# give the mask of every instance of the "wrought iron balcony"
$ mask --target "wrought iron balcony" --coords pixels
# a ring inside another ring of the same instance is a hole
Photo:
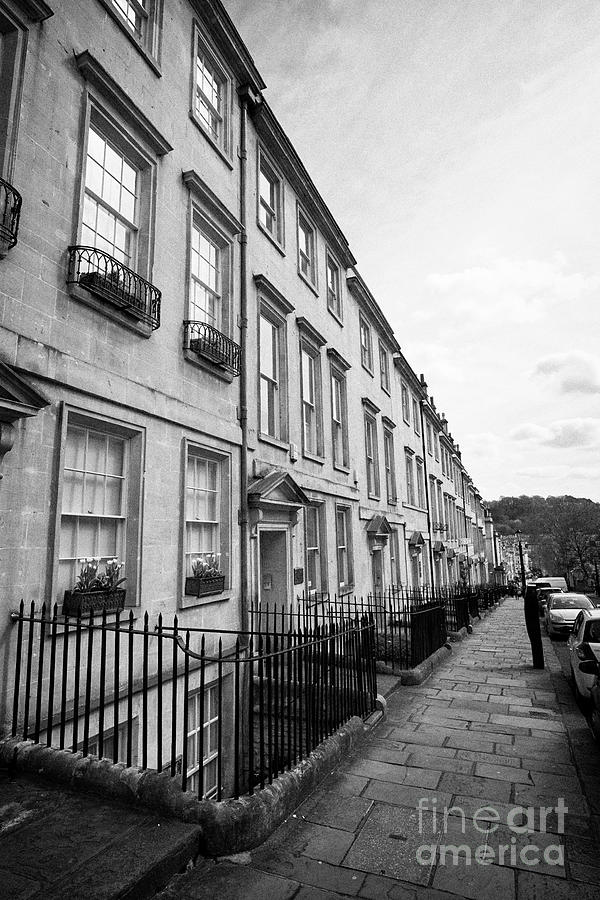
[[[20,214],[22,202],[22,198],[18,191],[4,179],[0,178],[0,258],[9,249],[16,245],[18,232]]]
[[[160,326],[161,292],[138,274],[106,253],[95,248],[86,246],[70,246],[69,253],[67,284],[77,284],[96,296],[155,329]]]
[[[208,323],[198,321],[184,320],[184,348],[194,352],[236,375],[240,373],[240,346],[224,335],[216,328]]]

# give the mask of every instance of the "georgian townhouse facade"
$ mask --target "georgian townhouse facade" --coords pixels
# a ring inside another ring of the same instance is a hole
[[[177,5],[139,0],[83,0],[79,3],[0,0],[0,31],[3,61],[0,142],[0,435],[2,530],[0,645],[11,672],[11,612],[22,599],[37,610],[57,608],[59,624],[84,560],[118,561],[125,591],[123,616],[178,617],[180,629],[245,630],[252,604],[282,606],[327,594],[363,596],[395,586],[441,586],[467,580],[485,525],[479,495],[464,493],[467,476],[447,424],[401,351],[396,336],[362,277],[347,241],[264,97],[265,84],[220,0],[183,0]],[[190,713],[201,729],[216,722],[209,674],[206,686],[191,680]],[[10,678],[0,693],[0,730],[10,719]],[[214,572],[208,588],[198,584],[197,570],[207,565]]]

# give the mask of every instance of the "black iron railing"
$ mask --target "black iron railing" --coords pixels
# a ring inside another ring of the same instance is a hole
[[[69,246],[67,283],[80,285],[94,295],[116,307],[126,314],[156,330],[160,325],[161,292],[138,274],[108,254],[93,247],[81,246]]]
[[[194,352],[236,375],[240,373],[240,346],[224,335],[216,328],[208,323],[198,321],[184,320],[184,349]]]
[[[15,246],[17,242],[19,222],[22,203],[22,198],[19,192],[8,182],[0,177],[0,253]]]
[[[193,790],[198,796],[218,799],[250,793],[300,761],[352,716],[366,717],[375,707],[376,690],[374,624],[366,618],[329,623],[306,630],[284,626],[241,633],[179,628],[177,618],[167,627],[160,616],[154,629],[146,612],[141,629],[136,626],[132,610],[123,622],[119,614],[109,623],[106,615],[72,619],[32,607],[26,613],[23,602],[12,617],[16,630],[12,734],[42,744],[167,773],[179,779],[183,790]]]
[[[458,584],[439,588],[428,586],[415,589],[392,585],[382,592],[362,598],[351,596],[340,597],[323,593],[297,598],[301,608],[287,611],[279,607],[255,607],[252,611],[254,627],[271,627],[276,623],[301,621],[314,627],[319,622],[340,622],[352,620],[365,614],[375,622],[376,657],[396,670],[414,667],[446,643],[448,634],[469,626],[471,619],[480,616],[480,609],[494,606],[506,592],[502,586],[491,585],[472,587]]]

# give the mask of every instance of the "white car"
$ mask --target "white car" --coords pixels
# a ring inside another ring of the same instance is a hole
[[[583,700],[589,700],[592,686],[596,678],[596,674],[587,674],[581,671],[579,667],[580,662],[597,658],[600,653],[600,610],[596,609],[590,610],[580,610],[568,639],[568,645],[571,672],[571,676],[576,696]]]
[[[544,618],[546,630],[549,636],[566,635],[570,632],[578,615],[582,609],[591,609],[595,607],[586,595],[572,592],[552,593],[547,598]]]

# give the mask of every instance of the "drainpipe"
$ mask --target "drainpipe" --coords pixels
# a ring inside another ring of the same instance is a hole
[[[249,525],[248,502],[248,419],[247,396],[248,386],[247,357],[248,308],[247,271],[246,189],[247,173],[247,122],[249,105],[256,106],[260,101],[259,96],[247,85],[239,89],[241,108],[240,141],[239,157],[240,163],[240,220],[242,227],[240,238],[240,312],[239,317],[240,339],[240,356],[241,360],[239,386],[239,406],[238,417],[241,429],[240,484],[239,524],[240,530],[240,619],[242,631],[247,631],[249,626],[248,606],[249,580]]]
[[[429,538],[429,553],[432,589],[435,589],[435,570],[434,566],[432,530],[430,508],[429,479],[428,475],[426,443],[425,434],[424,415],[423,408],[426,400],[420,400],[420,413],[423,459],[425,486],[425,494],[427,510],[427,523]]]

